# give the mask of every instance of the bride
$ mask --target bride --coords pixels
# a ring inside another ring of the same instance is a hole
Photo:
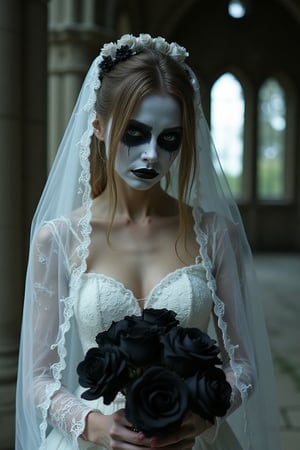
[[[185,62],[188,53],[180,45],[144,34],[137,37],[126,34],[115,43],[105,44],[88,72],[33,221],[27,277],[18,375],[16,449],[101,449],[228,450],[249,449],[258,450],[279,449],[278,429],[271,360],[260,301],[257,295],[252,259],[237,207],[224,180],[201,107],[198,82],[194,73]],[[76,368],[89,348],[94,347],[96,335],[127,315],[141,315],[143,308],[167,308],[175,311],[182,327],[198,327],[218,340],[224,371],[232,389],[231,404],[225,418],[216,418],[213,425],[190,411],[177,431],[162,437],[147,437],[133,430],[124,413],[124,399],[120,394],[111,405],[104,405],[102,398],[88,402],[81,397],[83,390],[78,384]]]

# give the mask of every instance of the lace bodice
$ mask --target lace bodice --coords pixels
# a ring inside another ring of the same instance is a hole
[[[75,309],[75,315],[78,325],[79,333],[84,352],[95,345],[95,336],[100,332],[105,330],[110,326],[111,322],[121,320],[124,316],[134,314],[139,315],[141,311],[139,303],[132,291],[128,289],[120,282],[106,275],[93,273],[86,273],[81,276],[79,289],[76,290]],[[201,263],[190,266],[180,268],[164,277],[151,291],[145,300],[144,308],[166,308],[176,311],[178,320],[182,326],[196,327],[206,330],[207,328],[212,305],[211,293],[207,286],[205,271]]]

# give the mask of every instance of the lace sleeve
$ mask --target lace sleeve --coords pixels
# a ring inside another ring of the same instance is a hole
[[[249,294],[245,290],[243,266],[243,257],[236,225],[214,215],[210,215],[205,218],[208,239],[207,254],[202,256],[211,261],[211,271],[209,283],[212,290],[214,305],[214,321],[224,369],[228,380],[232,387],[232,400],[228,415],[232,413],[242,402],[246,400],[255,387],[257,375],[252,341],[247,320],[247,313],[245,296]]]
[[[32,337],[33,386],[35,406],[42,421],[40,428],[43,440],[45,439],[47,422],[61,431],[66,437],[75,441],[84,429],[84,419],[90,410],[81,400],[72,394],[62,382],[63,376],[71,350],[66,347],[66,335],[69,331],[73,308],[72,299],[69,295],[69,279],[71,266],[70,260],[66,258],[66,254],[72,254],[70,232],[57,233],[57,227],[50,222],[40,230],[36,238],[31,258],[34,258],[33,271],[30,275],[33,288],[32,297],[33,302],[32,325]]]

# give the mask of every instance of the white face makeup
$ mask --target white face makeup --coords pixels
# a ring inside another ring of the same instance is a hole
[[[142,100],[136,112],[131,119],[120,144],[116,157],[115,165],[115,169],[119,176],[130,186],[135,189],[142,190],[148,189],[159,182],[166,174],[180,151],[182,136],[181,110],[176,100],[169,96],[153,95]]]

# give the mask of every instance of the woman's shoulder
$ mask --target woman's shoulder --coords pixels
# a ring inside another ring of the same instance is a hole
[[[210,236],[219,237],[227,234],[230,236],[234,236],[237,232],[239,224],[234,222],[229,218],[215,211],[205,211],[201,208],[193,209],[193,214],[196,227],[197,227],[205,233]]]
[[[34,241],[40,245],[46,245],[50,243],[54,240],[64,242],[69,238],[71,238],[80,241],[82,223],[81,219],[83,214],[80,214],[80,210],[75,210],[71,214],[58,217],[50,220],[46,220],[41,223],[37,228],[37,230],[34,236]]]

